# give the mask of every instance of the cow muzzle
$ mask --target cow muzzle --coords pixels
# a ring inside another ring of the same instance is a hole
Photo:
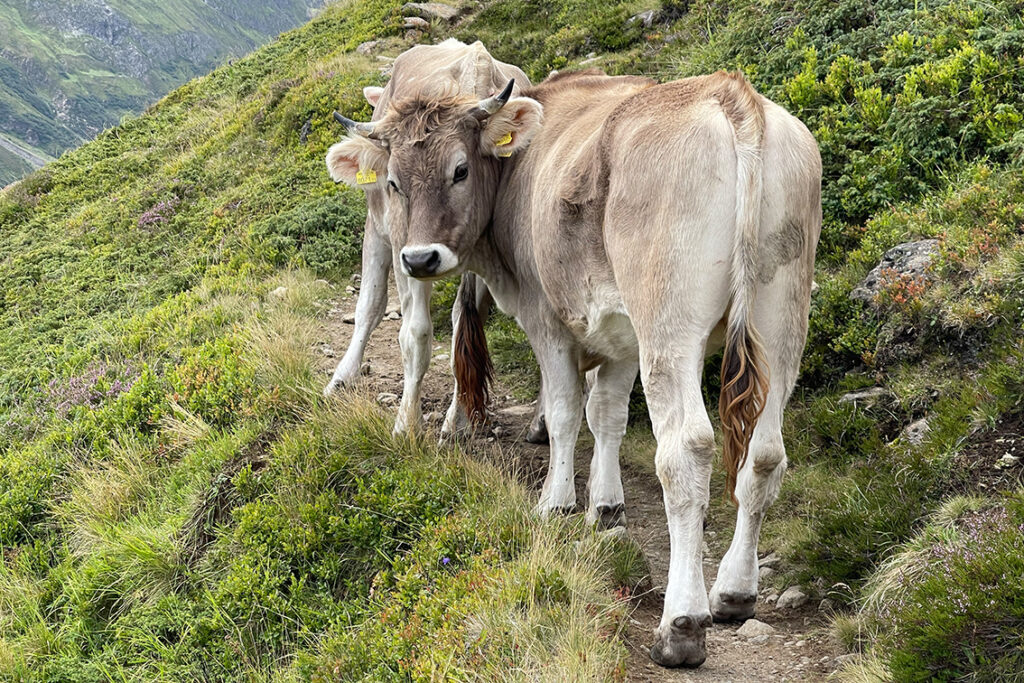
[[[443,277],[451,273],[458,265],[458,256],[445,246],[435,243],[430,245],[406,247],[402,249],[400,258],[403,271],[408,276],[419,279],[433,279]]]

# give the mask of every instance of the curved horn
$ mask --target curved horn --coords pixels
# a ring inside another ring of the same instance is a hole
[[[347,132],[357,134],[366,137],[370,137],[374,131],[376,123],[363,123],[354,121],[344,116],[335,110],[332,115],[336,121],[345,127]]]
[[[484,119],[498,112],[509,100],[514,86],[515,81],[514,78],[509,80],[502,92],[497,95],[491,97],[480,101],[477,106],[472,112],[472,115],[479,120]]]

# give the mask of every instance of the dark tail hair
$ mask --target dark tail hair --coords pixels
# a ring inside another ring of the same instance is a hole
[[[719,409],[724,434],[723,461],[726,472],[726,494],[736,504],[735,489],[738,471],[744,466],[754,428],[764,407],[769,387],[768,369],[761,342],[752,322],[752,309],[756,286],[756,275],[762,193],[762,172],[761,151],[765,126],[764,111],[757,94],[741,74],[731,74],[722,98],[723,106],[734,129],[737,158],[737,192],[736,227],[731,274],[732,297],[726,332],[726,340],[722,364],[722,381]]]
[[[477,276],[467,273],[461,279],[456,304],[460,309],[455,334],[453,367],[457,386],[457,400],[472,422],[479,424],[486,420],[486,408],[489,401],[489,385],[493,378],[493,365],[489,354],[482,318],[476,304]]]

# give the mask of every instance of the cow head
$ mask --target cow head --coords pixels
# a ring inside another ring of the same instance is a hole
[[[386,217],[394,249],[399,249],[401,266],[406,275],[422,279],[435,279],[455,274],[463,268],[467,257],[491,219],[502,159],[523,150],[541,126],[542,106],[531,98],[510,98],[514,81],[510,81],[501,94],[482,100],[455,97],[430,100],[416,99],[391,103],[387,117],[373,124],[356,123],[337,115],[350,131],[347,139],[331,147],[326,160],[333,179],[356,186],[373,184],[386,190]]]

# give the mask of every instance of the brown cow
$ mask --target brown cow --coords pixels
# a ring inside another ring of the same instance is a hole
[[[629,391],[639,366],[657,442],[656,469],[663,487],[672,552],[664,610],[650,656],[664,666],[699,666],[705,659],[705,632],[711,621],[751,617],[757,593],[757,543],[764,512],[777,495],[786,461],[781,429],[783,409],[797,378],[807,328],[814,255],[821,225],[819,152],[812,136],[796,118],[754,91],[741,75],[720,73],[659,85],[647,79],[584,72],[558,75],[510,100],[511,83],[501,95],[477,103],[463,97],[418,99],[395,103],[386,118],[346,142],[342,154],[356,166],[387,175],[393,235],[414,277],[428,279],[468,269],[483,276],[500,306],[515,316],[528,335],[542,369],[552,459],[537,509],[542,513],[574,507],[573,452],[581,420],[581,372],[597,368],[585,413],[596,441],[589,483],[588,519],[604,525],[619,523],[624,501],[617,457],[626,422]],[[737,528],[709,598],[703,581],[702,542],[715,435],[702,398],[701,382],[705,356],[723,346],[721,413],[728,489],[738,502]]]

